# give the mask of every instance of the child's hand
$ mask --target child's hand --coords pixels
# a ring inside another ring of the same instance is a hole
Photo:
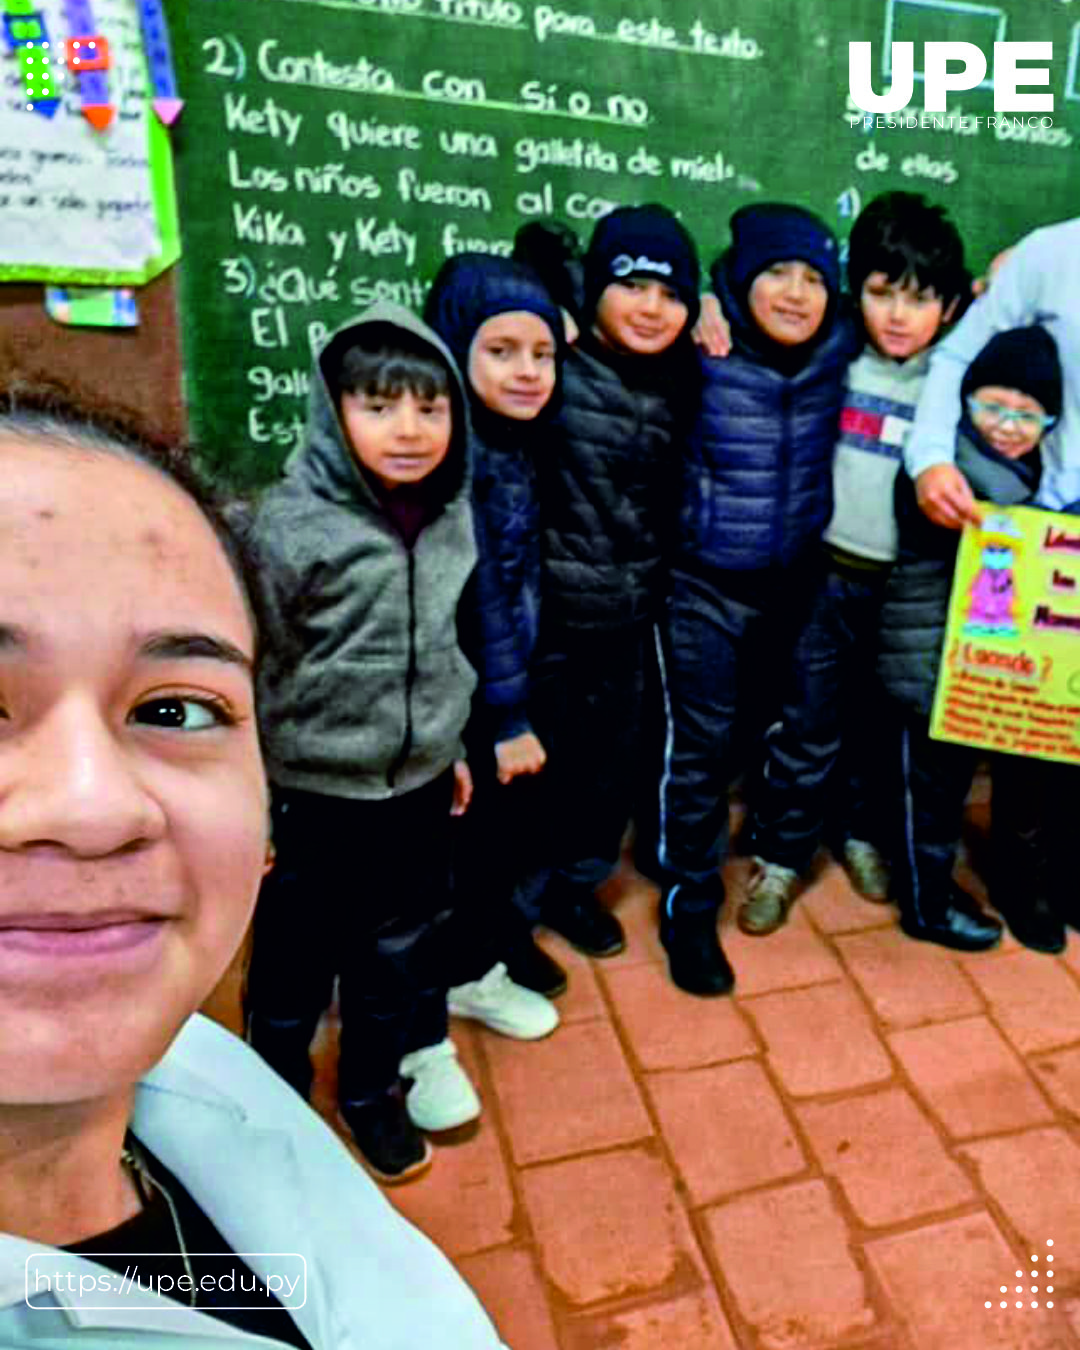
[[[473,793],[473,781],[470,769],[465,760],[458,760],[453,763],[454,781],[454,790],[450,815],[455,816],[460,816],[464,815],[471,801]]]
[[[724,316],[717,297],[711,293],[705,293],[701,299],[701,312],[692,334],[694,340],[709,356],[726,357],[731,351],[730,328]]]
[[[509,784],[518,775],[539,773],[546,763],[547,757],[546,751],[537,736],[531,732],[525,732],[509,740],[497,743],[495,747],[498,781],[504,785]]]
[[[919,474],[916,480],[916,493],[919,506],[931,521],[946,528],[960,529],[966,524],[981,525],[981,515],[965,476],[953,464],[937,464]]]

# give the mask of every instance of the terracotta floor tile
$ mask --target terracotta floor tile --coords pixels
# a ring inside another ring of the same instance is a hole
[[[695,1206],[745,1189],[798,1174],[808,1163],[778,1096],[759,1062],[748,1060],[710,1068],[653,1075],[646,1080],[664,1136]]]
[[[474,1290],[495,1324],[505,1345],[516,1350],[559,1350],[545,1288],[528,1251],[515,1248],[501,1248],[458,1260],[457,1268]]]
[[[894,1067],[860,1000],[848,984],[835,983],[804,989],[782,991],[746,1001],[744,1005],[766,1045],[767,1058],[788,1092],[800,1096],[836,1092],[887,1080],[894,1075]]]
[[[1064,1129],[1052,1128],[1027,1131],[1013,1136],[967,1144],[960,1152],[975,1162],[982,1186],[993,1196],[1028,1248],[1028,1255],[1039,1254],[1041,1267],[1052,1265],[1060,1282],[1073,1282],[1080,1273],[1080,1209],[1077,1205],[1077,1180],[1080,1175],[1080,1147]],[[1046,1239],[1052,1239],[1053,1247],[1047,1247]]]
[[[696,999],[672,985],[665,966],[644,964],[601,971],[601,975],[615,1003],[615,1014],[631,1047],[631,1054],[645,1070],[692,1067],[735,1059],[756,1053],[759,1048],[749,1024],[731,999]]]
[[[1064,1350],[1072,1344],[1063,1335],[1059,1318],[1044,1308],[1015,1310],[1018,1259],[988,1215],[981,1214],[922,1227],[908,1233],[869,1242],[864,1250],[897,1318],[907,1325],[917,1350]],[[1009,1287],[1008,1309],[1000,1309],[1002,1283]]]
[[[594,1020],[562,1026],[547,1040],[531,1043],[514,1042],[495,1037],[485,1038],[485,1048],[516,1163],[525,1164],[632,1141],[651,1134],[651,1125],[612,1027],[605,1021]]]
[[[659,942],[657,913],[659,893],[655,884],[639,877],[636,873],[624,872],[620,878],[621,886],[619,900],[615,910],[623,926],[627,940],[627,949],[617,956],[604,959],[605,970],[651,962],[666,963],[666,956]]]
[[[992,960],[975,960],[967,962],[966,969],[990,1004],[991,1014],[1013,1045],[1024,1054],[1057,1048],[1080,1040],[1080,986],[1057,960],[1044,954],[1021,950]]]
[[[871,1330],[875,1321],[864,1278],[852,1256],[847,1230],[823,1182],[809,1181],[744,1196],[705,1211],[705,1219],[715,1256],[742,1315],[753,1328],[764,1350],[800,1350],[811,1347],[829,1347]]]
[[[836,947],[884,1028],[891,1030],[978,1014],[983,1011],[983,1002],[946,951],[932,944],[910,940],[895,925],[883,930],[836,938]]]
[[[1027,1061],[1040,1082],[1057,1106],[1067,1112],[1076,1119],[1080,1120],[1080,1048],[1072,1048],[1052,1053]]]
[[[910,1095],[899,1087],[880,1092],[829,1103],[807,1103],[797,1108],[797,1115],[823,1168],[838,1180],[861,1223],[871,1227],[887,1226],[964,1204],[973,1198],[972,1189],[960,1167],[947,1154],[939,1138]]]
[[[459,1142],[441,1143],[435,1140],[435,1160],[429,1172],[406,1185],[384,1188],[391,1202],[449,1255],[456,1257],[510,1241],[514,1234],[514,1200],[496,1133],[490,1122],[482,1121],[475,1135]]]
[[[800,909],[795,909],[785,927],[766,937],[750,937],[738,929],[735,919],[738,897],[731,896],[723,914],[721,936],[724,949],[736,973],[736,995],[747,996],[783,989],[810,985],[838,979],[843,975],[842,967]]]
[[[1067,931],[1067,947],[1060,959],[1067,966],[1078,976],[1080,976],[1080,935],[1070,928]]]
[[[606,1015],[606,1009],[597,983],[596,968],[603,963],[592,959],[578,952],[559,936],[546,930],[541,930],[540,944],[566,970],[568,977],[568,989],[554,1000],[563,1025]]]
[[[1051,1111],[1012,1049],[984,1016],[894,1033],[887,1040],[920,1096],[952,1136],[963,1138],[1043,1123],[1051,1118]]]
[[[564,1350],[680,1350],[739,1350],[714,1292],[710,1289],[678,1298],[644,1304],[625,1310],[567,1319],[563,1332]],[[532,1350],[522,1342],[521,1350]]]
[[[831,861],[812,886],[800,897],[799,906],[808,913],[812,923],[820,932],[829,935],[895,926],[896,912],[892,906],[866,901],[852,887],[843,868]]]
[[[524,1170],[520,1178],[527,1213],[535,1233],[543,1271],[567,1303],[580,1309],[603,1301],[662,1291],[670,1295],[699,1291],[706,1282],[702,1256],[667,1169],[654,1154],[638,1148],[580,1158]]]

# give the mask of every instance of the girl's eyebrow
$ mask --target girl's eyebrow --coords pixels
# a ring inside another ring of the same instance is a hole
[[[139,655],[156,660],[195,659],[208,659],[239,666],[249,673],[253,672],[253,661],[238,647],[227,639],[193,631],[150,633],[139,646]],[[32,645],[28,631],[19,625],[0,623],[0,654],[25,651]]]
[[[140,644],[139,655],[158,660],[174,660],[178,659],[213,660],[240,667],[250,674],[253,670],[253,660],[238,647],[226,639],[199,632],[163,632],[151,634]]]

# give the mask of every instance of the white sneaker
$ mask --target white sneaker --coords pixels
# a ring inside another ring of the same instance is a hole
[[[559,1015],[553,1004],[542,995],[518,985],[510,979],[505,964],[499,962],[479,980],[451,988],[448,992],[448,1010],[454,1015],[479,1021],[491,1029],[508,1037],[524,1040],[540,1039],[550,1034],[559,1024]]]
[[[399,1068],[402,1077],[414,1080],[406,1093],[405,1103],[409,1117],[417,1128],[432,1131],[450,1130],[479,1118],[481,1110],[479,1098],[458,1060],[456,1049],[449,1037],[435,1045],[409,1053],[402,1058]]]

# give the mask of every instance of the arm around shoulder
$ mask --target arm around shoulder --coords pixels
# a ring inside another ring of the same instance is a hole
[[[955,329],[944,338],[935,351],[920,399],[914,427],[903,452],[904,465],[912,479],[920,479],[929,469],[953,465],[956,426],[961,413],[959,392],[966,369],[995,333],[1034,322],[1043,293],[1046,262],[1041,241],[1037,233],[1021,242],[1002,266],[989,290],[972,305]]]

